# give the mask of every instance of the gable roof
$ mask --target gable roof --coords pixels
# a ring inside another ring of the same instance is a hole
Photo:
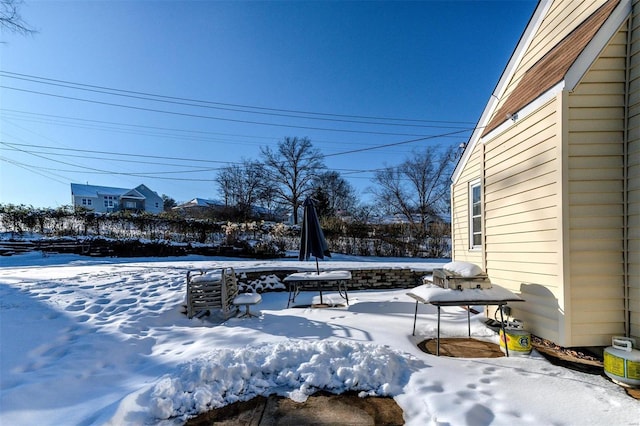
[[[482,138],[498,128],[504,123],[509,121],[509,117],[531,104],[557,86],[570,79],[570,90],[586,72],[592,63],[631,12],[631,2],[627,0],[609,0],[580,24],[538,61],[527,70],[518,84],[497,112],[501,96],[509,85],[524,55],[549,11],[552,1],[544,1],[539,3],[495,89],[455,169],[451,179],[454,183],[458,179],[476,145]]]
[[[135,199],[144,200],[146,197],[135,189],[131,189],[121,195],[123,197],[125,197],[131,199]]]
[[[94,197],[98,197],[100,195],[105,195],[120,196],[126,193],[131,189],[110,187],[90,185],[71,183],[71,191],[74,196]]]
[[[535,64],[525,72],[521,80],[498,111],[494,114],[493,118],[485,128],[482,137],[489,133],[509,118],[509,115],[517,112],[564,79],[567,72],[578,56],[585,48],[618,4],[620,0],[610,0],[602,6],[557,44]]]
[[[223,202],[216,200],[200,198],[194,198],[194,199],[179,205],[174,208],[202,207],[211,207],[222,206],[226,205]]]
[[[115,196],[119,197],[126,196],[127,198],[146,199],[146,197],[138,191],[138,187],[133,189],[127,188],[123,188],[100,186],[83,184],[71,183],[71,191],[73,196],[90,197],[98,198],[100,195],[107,196]]]

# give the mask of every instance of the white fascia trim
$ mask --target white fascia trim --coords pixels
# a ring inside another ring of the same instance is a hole
[[[508,119],[505,117],[506,121],[497,127],[481,139],[481,143],[492,139],[497,135],[505,131],[532,113],[552,99],[565,88],[565,81],[563,80],[545,92],[533,101],[520,110],[512,114],[515,119]]]
[[[569,92],[573,91],[589,68],[610,40],[620,28],[627,18],[631,15],[632,9],[630,0],[622,0],[600,29],[590,41],[571,66],[565,76],[566,87]]]
[[[520,63],[532,40],[542,23],[553,1],[549,0],[539,2],[534,13],[504,71],[485,108],[477,125],[468,142],[464,152],[453,173],[451,179],[452,182],[456,182],[481,136],[492,115],[497,107],[499,99],[504,93],[517,67]]]

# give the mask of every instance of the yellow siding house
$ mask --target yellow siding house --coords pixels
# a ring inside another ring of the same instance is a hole
[[[533,334],[553,341],[563,346],[609,346],[613,335],[628,335],[640,339],[640,0],[548,0],[539,3],[487,105],[452,177],[452,231],[454,260],[467,261],[483,266],[493,282],[521,294],[526,303],[512,305],[512,316],[522,320]]]

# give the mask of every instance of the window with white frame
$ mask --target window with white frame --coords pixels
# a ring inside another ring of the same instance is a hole
[[[469,227],[469,241],[471,249],[480,249],[482,244],[482,215],[481,192],[480,180],[469,183],[469,216],[470,220]]]
[[[112,208],[116,206],[117,206],[117,204],[116,197],[112,196],[105,196],[104,203],[104,207],[108,208]]]

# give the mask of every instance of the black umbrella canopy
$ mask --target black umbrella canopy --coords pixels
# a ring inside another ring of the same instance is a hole
[[[315,204],[313,199],[309,197],[303,203],[304,212],[301,233],[301,243],[300,247],[299,260],[308,260],[312,254],[316,259],[317,272],[319,273],[319,269],[317,259],[324,259],[324,256],[331,257],[331,255],[322,230],[319,221],[315,208]]]

